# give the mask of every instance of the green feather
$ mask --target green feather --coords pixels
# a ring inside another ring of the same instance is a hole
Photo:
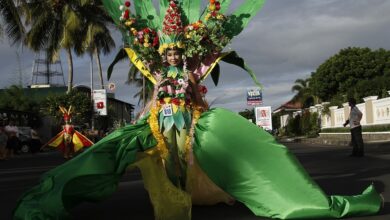
[[[228,9],[231,3],[231,0],[221,0],[220,3],[220,7],[221,5],[220,11],[221,13],[225,13]]]
[[[187,25],[196,22],[199,18],[201,2],[201,0],[183,0],[182,3],[182,12],[188,20],[189,21],[184,21],[183,19],[184,25]]]
[[[123,4],[122,0],[102,0],[103,5],[105,9],[117,25],[118,24],[120,23],[120,17],[122,12],[120,11],[119,6]]]
[[[257,13],[262,7],[264,5],[265,1],[266,0],[246,0],[240,7],[233,12],[232,16],[236,18],[239,22],[234,24],[237,25],[241,25],[238,27],[234,27],[241,30],[235,35],[237,35],[247,26],[249,22]]]
[[[215,85],[216,87],[218,84],[220,73],[220,68],[219,64],[216,64],[216,65],[212,70],[210,74]]]
[[[243,69],[248,72],[251,77],[256,85],[258,85],[261,89],[262,87],[261,83],[258,82],[256,76],[253,72],[246,64],[243,58],[239,57],[237,53],[234,51],[233,51],[228,54],[229,55],[224,56],[221,60],[228,63],[241,67]]]
[[[159,1],[160,3],[160,16],[161,22],[162,22],[165,16],[167,8],[168,8],[169,2],[170,1],[165,0],[161,0]],[[162,25],[161,23],[160,25]]]
[[[115,58],[111,64],[109,66],[107,72],[107,79],[109,80],[112,74],[113,69],[115,65],[115,64],[124,59],[128,57],[127,56],[125,49],[124,51],[124,48],[121,48],[118,52]]]
[[[140,17],[142,20],[146,21],[148,27],[157,30],[155,29],[160,29],[161,25],[160,17],[158,16],[152,0],[136,0],[135,2],[134,0],[134,5],[136,13],[136,15]]]

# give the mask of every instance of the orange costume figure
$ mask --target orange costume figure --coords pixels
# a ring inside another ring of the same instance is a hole
[[[63,152],[65,160],[66,159],[73,157],[73,154],[78,151],[84,147],[88,147],[93,145],[93,142],[79,132],[75,130],[73,125],[71,123],[71,114],[72,106],[70,106],[68,110],[61,106],[59,107],[63,115],[65,124],[62,131],[49,141],[45,146],[49,146],[59,148]]]

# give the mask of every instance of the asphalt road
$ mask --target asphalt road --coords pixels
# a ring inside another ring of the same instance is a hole
[[[346,219],[357,219],[380,220],[390,219],[390,163],[390,144],[366,145],[366,156],[362,158],[348,157],[351,149],[348,147],[334,146],[306,145],[298,143],[285,143],[294,153],[313,178],[327,194],[339,194],[346,195],[359,194],[366,187],[373,182],[376,188],[385,198],[384,206],[376,216],[355,217]],[[99,203],[86,203],[79,206],[71,212],[75,219],[93,219],[97,220],[114,219],[133,219],[142,220],[153,219],[153,211],[147,193],[144,189],[139,172],[135,171],[125,174],[121,181],[118,191],[110,198]],[[65,161],[58,152],[47,152],[34,155],[19,155],[12,159],[5,161],[0,161],[0,220],[12,219],[12,210],[15,206],[17,200],[23,192],[35,185],[38,181],[41,174]],[[194,220],[217,220],[221,219],[232,220],[252,220],[267,219],[254,216],[244,205],[237,203],[232,206],[222,204],[213,206],[193,206],[192,216]]]

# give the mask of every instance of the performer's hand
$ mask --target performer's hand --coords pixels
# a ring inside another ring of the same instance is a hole
[[[197,83],[193,73],[192,72],[188,72],[190,73],[188,74],[190,82],[194,85],[197,85]]]

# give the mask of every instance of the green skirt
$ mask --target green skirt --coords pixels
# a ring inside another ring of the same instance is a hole
[[[347,216],[371,215],[379,212],[381,201],[380,197],[371,184],[362,194],[353,196],[327,196],[311,178],[297,160],[286,147],[276,142],[272,136],[237,114],[223,109],[213,109],[202,114],[195,128],[193,151],[196,160],[203,172],[220,188],[235,199],[243,203],[257,216],[285,219],[304,218],[312,219],[317,218],[339,218]],[[153,137],[149,125],[145,119],[136,124],[119,129],[103,139],[75,158],[44,174],[39,185],[35,186],[21,197],[14,212],[14,219],[65,219],[69,217],[68,210],[80,203],[86,201],[97,201],[105,199],[115,191],[121,176],[127,168],[137,162],[139,153],[153,150],[156,145],[156,141]]]

